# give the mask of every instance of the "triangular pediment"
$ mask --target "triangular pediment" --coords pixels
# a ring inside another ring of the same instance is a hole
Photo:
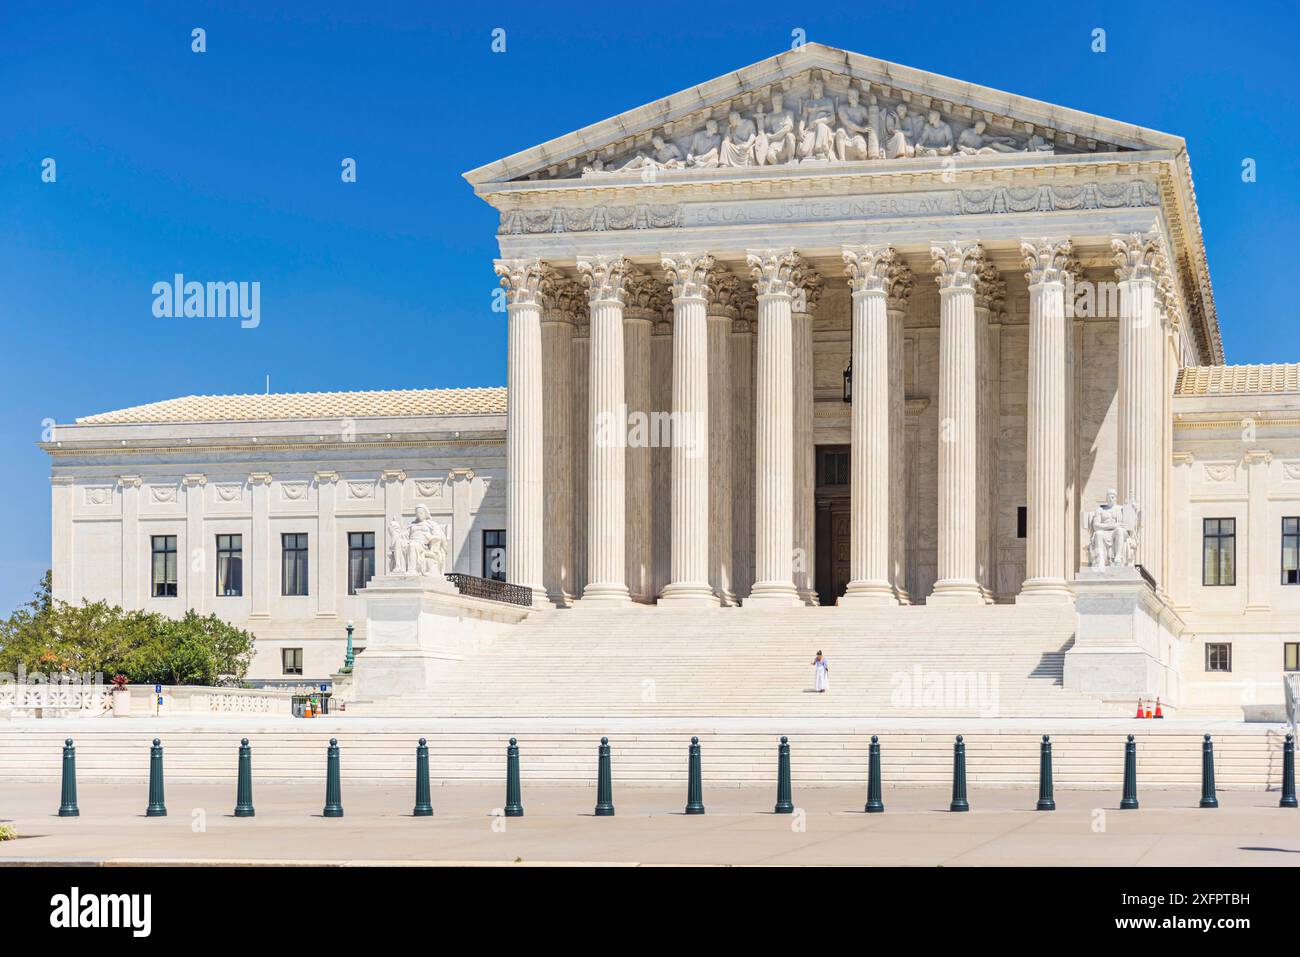
[[[908,159],[914,156],[972,155],[1000,153],[1101,154],[1137,150],[1179,150],[1182,138],[813,43],[758,63],[508,157],[464,174],[474,186],[523,180],[622,179],[655,171],[701,170]]]

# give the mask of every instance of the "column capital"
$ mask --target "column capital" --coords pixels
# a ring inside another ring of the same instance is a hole
[[[632,268],[630,261],[622,255],[610,256],[597,255],[577,258],[576,267],[587,288],[589,303],[604,302],[624,303],[625,299],[627,277]]]
[[[118,487],[126,487],[139,488],[143,482],[139,475],[120,475],[117,479],[117,483]]]
[[[709,274],[707,282],[707,316],[711,318],[726,319],[734,321],[739,318],[742,292],[742,282],[732,273],[722,269],[715,269]]]
[[[974,291],[977,279],[977,272],[985,256],[982,246],[977,242],[951,241],[952,242],[931,244],[931,252],[933,263],[932,267],[941,292],[952,290]]]
[[[1157,231],[1153,228],[1145,234],[1135,232],[1113,236],[1111,243],[1117,281],[1155,281],[1159,272],[1165,268],[1166,257]]]
[[[888,297],[887,310],[905,310],[914,282],[912,273],[894,247],[887,245],[858,245],[843,247],[842,254],[851,291],[855,296],[861,293],[883,293]]]
[[[555,276],[553,271],[545,261],[535,259],[506,259],[494,261],[494,268],[499,280],[500,286],[507,291],[507,306],[540,306]]]
[[[795,271],[793,279],[794,287],[792,306],[792,313],[811,316],[824,290],[824,280],[812,267],[806,264],[801,264]]]
[[[627,273],[625,285],[625,321],[637,321],[654,322],[662,318],[665,304],[669,302],[668,291],[664,283],[645,271],[633,269]]]
[[[757,296],[780,296],[793,297],[796,283],[796,275],[802,264],[802,260],[798,253],[788,247],[783,249],[751,250],[747,251],[746,258],[754,283]]]
[[[1006,284],[995,265],[985,256],[979,261],[975,273],[975,299],[976,308],[997,312],[1001,311],[1006,297]]]
[[[194,474],[187,474],[183,475],[181,483],[184,487],[198,486],[200,487],[205,486],[207,482],[206,474],[196,473]]]
[[[1027,271],[1025,276],[1031,286],[1046,283],[1066,282],[1066,275],[1072,271],[1073,255],[1073,247],[1069,238],[1053,238],[1044,237],[1031,240],[1020,240],[1020,251]]]
[[[1272,459],[1272,451],[1263,449],[1246,450],[1243,457],[1243,461],[1247,466],[1266,465],[1271,463]]]
[[[1167,260],[1161,257],[1158,264],[1158,270],[1156,282],[1156,302],[1170,329],[1176,329],[1181,325],[1182,317],[1182,309],[1173,270],[1168,267]]]
[[[254,472],[249,475],[248,481],[251,486],[259,486],[257,485],[269,486],[272,481],[272,477],[270,473],[264,472]]]
[[[385,469],[380,474],[380,481],[384,483],[399,482],[404,482],[407,476],[405,471],[400,469]]]
[[[556,274],[549,282],[543,282],[542,294],[543,322],[558,322],[576,325],[586,312],[586,296],[582,284],[576,280]]]
[[[321,470],[314,473],[314,479],[318,485],[331,484],[339,481],[339,472],[330,470]]]
[[[51,475],[50,480],[51,484],[55,486],[71,486],[75,484],[74,476],[68,475]]]
[[[710,275],[716,268],[716,261],[712,255],[705,253],[683,253],[661,254],[661,265],[670,288],[673,300],[706,298],[710,295],[708,286]]]

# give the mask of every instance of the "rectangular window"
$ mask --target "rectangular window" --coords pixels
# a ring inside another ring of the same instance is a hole
[[[1017,538],[1022,539],[1027,538],[1027,506],[1017,506]]]
[[[1203,520],[1203,586],[1235,586],[1235,518],[1208,518]]]
[[[818,449],[818,467],[817,484],[821,486],[845,486],[850,485],[850,451],[838,449]]]
[[[282,538],[282,596],[308,596],[308,535],[304,533],[283,533]]]
[[[282,670],[284,675],[303,675],[303,648],[282,648]]]
[[[1206,660],[1205,671],[1210,672],[1231,672],[1231,643],[1206,643]]]
[[[151,588],[152,597],[177,597],[177,536],[173,535],[151,536]]]
[[[216,536],[217,552],[216,583],[216,596],[221,597],[236,597],[242,595],[242,534],[220,534]]]
[[[1282,519],[1282,585],[1295,585],[1300,584],[1300,517],[1288,517]]]
[[[375,568],[375,537],[373,532],[349,532],[348,537],[349,571],[348,586],[348,595],[355,595],[358,589],[362,589],[374,574]]]
[[[483,577],[500,581],[506,581],[505,551],[506,547],[506,530],[484,530],[483,535]]]
[[[1284,671],[1289,672],[1293,672],[1300,671],[1300,642],[1288,642],[1284,644]]]

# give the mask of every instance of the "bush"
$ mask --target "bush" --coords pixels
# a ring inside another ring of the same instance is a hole
[[[216,615],[201,616],[189,609],[181,620],[142,611],[128,611],[101,601],[74,605],[50,597],[50,577],[47,572],[35,597],[0,623],[0,671],[56,673],[74,671],[84,674],[125,675],[132,683],[196,684],[213,685],[223,677],[243,678],[252,659],[254,636],[219,619]]]
[[[10,824],[0,824],[0,842],[18,839],[16,827]]]

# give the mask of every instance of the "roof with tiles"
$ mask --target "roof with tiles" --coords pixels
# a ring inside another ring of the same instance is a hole
[[[1300,392],[1300,363],[1286,364],[1252,365],[1196,366],[1184,367],[1179,373],[1174,394],[1180,396],[1249,395],[1283,394]]]
[[[187,396],[78,418],[76,424],[152,424],[159,423],[421,416],[502,414],[506,411],[506,389],[502,387],[480,388],[230,395]]]

